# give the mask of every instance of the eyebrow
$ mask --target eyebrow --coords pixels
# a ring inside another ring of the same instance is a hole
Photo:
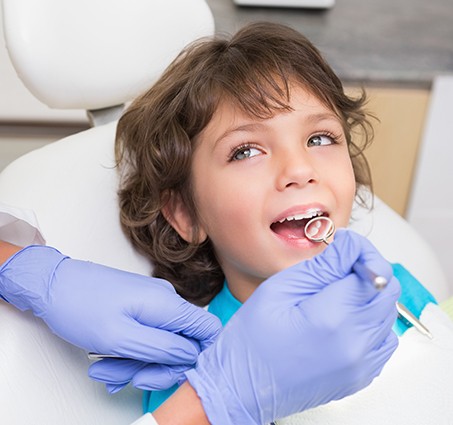
[[[335,113],[331,112],[324,112],[326,113],[311,114],[307,117],[307,121],[314,123],[317,123],[323,121],[328,120],[332,121],[333,120],[340,122],[339,118]]]
[[[252,132],[257,130],[261,130],[265,128],[267,124],[259,122],[259,123],[254,122],[252,123],[247,123],[228,129],[215,141],[214,146],[215,146],[225,138],[234,133],[239,132]],[[341,124],[339,117],[332,112],[324,112],[322,113],[317,113],[308,115],[303,119],[309,124],[316,124],[323,121],[335,121]]]
[[[214,144],[215,146],[221,141],[227,137],[231,134],[239,132],[251,132],[264,129],[266,125],[262,123],[245,123],[247,124],[239,125],[239,126],[227,129],[215,142]]]

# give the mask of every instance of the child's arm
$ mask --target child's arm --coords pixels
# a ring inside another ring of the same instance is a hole
[[[154,418],[156,419],[159,425],[209,425],[208,419],[205,413],[200,399],[190,384],[186,382],[168,399],[153,413]]]

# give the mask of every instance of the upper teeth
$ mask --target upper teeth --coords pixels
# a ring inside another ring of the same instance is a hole
[[[289,216],[280,220],[279,219],[279,223],[283,223],[285,220],[288,221],[296,220],[309,219],[317,216],[321,216],[323,214],[321,210],[308,210],[306,213],[302,214],[297,214]]]

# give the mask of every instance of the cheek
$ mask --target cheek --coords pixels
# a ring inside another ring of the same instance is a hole
[[[209,236],[214,237],[214,234],[230,232],[248,225],[252,218],[253,211],[256,206],[256,197],[244,193],[241,189],[229,188],[224,185],[217,191],[211,190],[200,192],[196,195],[196,200],[198,207],[198,213],[200,222],[204,227]]]
[[[236,185],[233,179],[218,181],[214,181],[211,179],[209,184],[205,183],[198,186],[195,194],[195,198],[198,208],[199,223],[203,230],[208,236],[213,244],[218,254],[222,257],[225,255],[229,256],[233,255],[238,245],[245,243],[244,239],[260,221],[256,211],[258,201],[257,196],[257,191],[250,190],[250,186],[242,184]]]
[[[342,226],[347,226],[349,223],[353,205],[356,194],[356,183],[352,165],[349,159],[346,165],[348,166],[344,168],[344,172],[342,178],[337,179],[337,187],[336,191],[340,196],[338,199],[338,203],[340,207],[341,215],[341,222],[337,223]]]
[[[344,182],[343,187],[344,187],[345,197],[348,199],[353,200],[355,196],[356,190],[356,182],[353,168],[350,160],[349,157],[345,165],[344,178],[343,177]]]
[[[335,220],[337,226],[343,227],[348,225],[356,192],[356,185],[354,173],[351,161],[349,155],[346,151],[344,151],[333,156],[329,164],[324,163],[323,173],[322,173],[329,188],[335,199]]]

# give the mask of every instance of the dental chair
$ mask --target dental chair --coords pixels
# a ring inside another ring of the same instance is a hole
[[[75,2],[62,2],[58,0],[3,0],[3,14],[6,44],[13,64],[23,82],[36,97],[51,108],[87,109],[93,127],[29,153],[9,165],[0,175],[0,198],[4,203],[33,212],[43,236],[48,244],[73,257],[148,275],[152,272],[149,262],[135,251],[121,230],[116,192],[118,181],[113,152],[116,123],[124,104],[149,87],[185,44],[201,36],[212,34],[214,29],[211,12],[204,0],[79,0]],[[2,403],[1,422],[6,424],[85,425],[127,425],[141,415],[141,401],[139,392],[129,388],[110,397],[103,386],[87,378],[88,359],[85,352],[66,343],[52,334],[38,318],[17,311],[6,303],[0,303],[0,399]],[[379,199],[375,199],[375,207],[371,212],[359,206],[355,207],[353,228],[371,239],[389,261],[402,263],[441,300],[449,296],[446,280],[434,253],[409,224]]]
[[[150,274],[150,265],[134,251],[120,229],[116,196],[117,179],[113,156],[113,145],[116,122],[125,104],[150,86],[185,45],[194,40],[214,33],[214,23],[211,11],[204,0],[79,0],[75,1],[45,0],[3,0],[4,35],[8,52],[20,78],[32,94],[51,108],[86,110],[94,128],[74,135],[23,157],[2,172],[0,178],[0,199],[5,203],[32,211],[48,244],[75,258],[84,259],[144,274]],[[90,363],[85,352],[66,343],[55,336],[33,315],[17,311],[8,304],[0,302],[0,377],[1,423],[15,425],[128,425],[142,415],[141,392],[130,388],[111,396],[101,384],[90,380],[86,373]]]

